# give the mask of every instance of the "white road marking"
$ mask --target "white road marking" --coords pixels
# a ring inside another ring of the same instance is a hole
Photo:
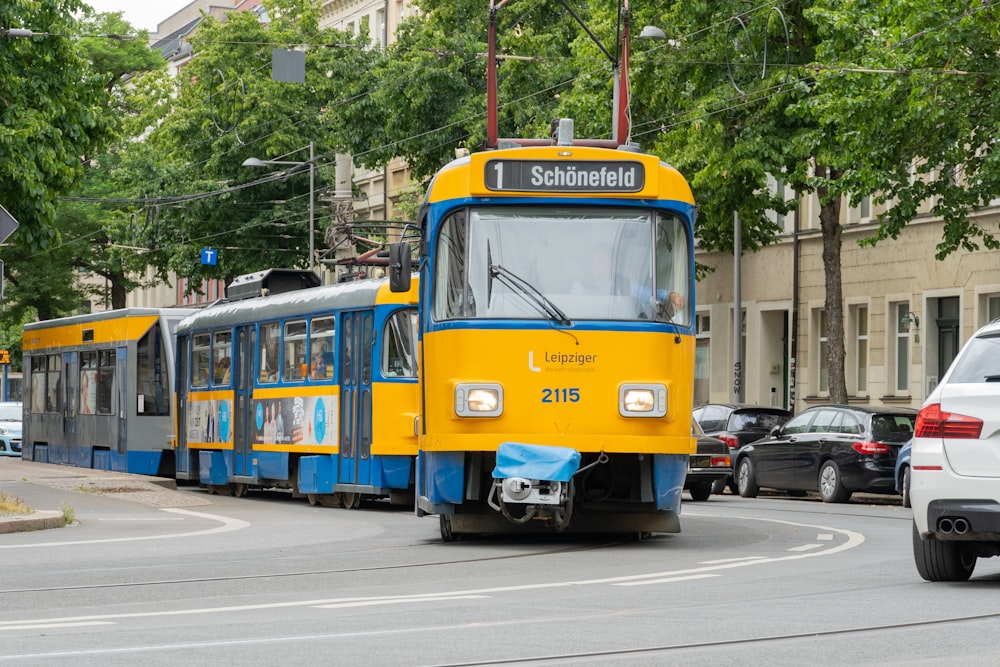
[[[15,625],[0,627],[0,632],[4,631],[19,630],[49,629],[60,628],[85,627],[104,625],[114,625],[115,623],[111,621],[93,621],[89,622],[59,623],[26,623],[19,625]],[[4,658],[0,656],[0,661]]]
[[[107,521],[111,522],[126,521],[144,522],[159,521],[183,521],[184,519],[180,517],[168,517],[158,518],[154,517],[146,518],[127,518],[123,517],[121,518],[102,518],[97,521]]]
[[[790,548],[786,551],[795,552],[801,552],[808,551],[819,548],[823,545],[819,544],[807,544],[799,546]]]
[[[834,535],[827,533],[818,534],[816,539],[822,541],[831,541],[834,539]]]
[[[331,609],[370,606],[408,603],[435,602],[453,600],[487,599],[491,597],[486,595],[459,595],[457,596],[432,596],[410,599],[397,599],[377,600],[361,601],[332,604],[317,605],[316,608]]]
[[[222,526],[199,531],[142,536],[89,540],[82,540],[55,542],[42,542],[23,544],[6,544],[0,545],[0,549],[49,548],[60,546],[76,546],[80,545],[127,542],[162,539],[173,539],[187,537],[204,536],[235,531],[249,526],[249,522],[217,515],[187,510],[179,508],[161,508],[161,511],[170,512],[197,518],[221,522]]]
[[[667,578],[632,582],[613,584],[617,586],[636,586],[656,584],[668,583],[717,577],[722,575],[716,574],[702,574],[698,575],[694,575],[678,577],[671,577]]]
[[[708,574],[724,570],[832,555],[860,546],[865,540],[863,535],[854,531],[773,519],[739,516],[730,518],[781,524],[798,528],[820,529],[846,537],[844,542],[818,551],[740,561],[669,571],[605,578],[528,584],[399,596],[385,596],[293,601],[218,607],[200,607],[185,609],[122,613],[12,621],[0,621],[0,631],[22,623],[47,624],[121,620],[136,618],[149,618],[237,612],[300,607],[348,607],[367,602],[434,602],[450,598],[467,598],[471,596],[490,596],[503,593],[637,582],[647,582]],[[210,517],[185,510],[171,509],[172,511]]]
[[[759,560],[768,558],[765,556],[748,556],[746,557],[703,561],[699,564],[708,565],[725,564],[737,562],[743,562]]]

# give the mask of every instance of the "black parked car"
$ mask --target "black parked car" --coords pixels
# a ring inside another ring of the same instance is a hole
[[[916,411],[904,408],[874,408],[840,405],[811,406],[772,432],[768,437],[742,447],[738,451],[734,462],[735,478],[739,493],[742,497],[755,497],[760,487],[799,492],[817,490],[824,502],[847,502],[854,491],[891,494],[896,493],[894,472],[898,451],[912,436]]]
[[[785,423],[791,416],[790,411],[780,408],[747,404],[725,403],[715,403],[698,406],[694,409],[693,416],[706,435],[722,440],[730,448],[730,456],[734,458],[737,451],[741,446],[765,437],[776,427]],[[727,484],[733,493],[738,492],[731,474],[713,486],[713,492],[721,494]]]
[[[697,439],[696,453],[689,457],[689,466],[685,480],[684,489],[690,492],[693,501],[705,501],[710,497],[714,483],[729,476],[731,471],[731,462],[729,449],[721,440],[705,435],[696,421],[692,420],[692,433]]]

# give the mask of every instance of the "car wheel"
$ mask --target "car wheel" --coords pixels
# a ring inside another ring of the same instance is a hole
[[[903,468],[901,488],[902,486],[902,506],[905,508],[911,508],[910,493],[910,470],[909,465]]]
[[[739,496],[746,498],[753,498],[757,496],[759,488],[756,482],[753,465],[749,458],[746,457],[740,460],[737,470],[736,480]]]
[[[847,502],[850,498],[851,492],[844,487],[841,480],[839,469],[835,463],[831,461],[827,461],[821,467],[819,474],[818,485],[821,498],[825,503],[842,503]]]
[[[698,482],[700,483],[693,484],[688,488],[693,501],[704,501],[708,500],[712,492],[712,485],[708,482]]]
[[[921,577],[929,582],[948,581],[955,582],[968,580],[973,572],[977,559],[965,543],[954,541],[941,541],[931,536],[925,539],[921,538],[914,521],[912,536],[914,558],[916,567]]]

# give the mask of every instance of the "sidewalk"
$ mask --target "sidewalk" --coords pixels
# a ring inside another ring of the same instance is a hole
[[[213,504],[210,500],[195,494],[189,494],[177,490],[176,480],[172,479],[26,461],[12,457],[2,457],[0,461],[0,490],[8,490],[13,482],[39,485],[63,491],[111,496],[155,507],[182,507]],[[66,518],[62,510],[36,510],[26,514],[0,514],[0,534],[62,527],[66,525]]]

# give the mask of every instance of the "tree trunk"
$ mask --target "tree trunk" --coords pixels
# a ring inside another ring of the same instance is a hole
[[[841,197],[836,197],[830,201],[821,204],[820,216],[823,244],[823,258],[825,281],[825,297],[828,382],[829,398],[832,403],[844,404],[848,402],[845,374],[845,342],[841,263],[842,228],[839,222],[841,207]],[[827,188],[817,188],[821,203],[828,193]],[[829,179],[835,178],[839,175],[834,169],[827,169]]]
[[[126,308],[127,291],[124,285],[123,277],[116,274],[109,278],[111,293],[111,308],[116,310]]]

